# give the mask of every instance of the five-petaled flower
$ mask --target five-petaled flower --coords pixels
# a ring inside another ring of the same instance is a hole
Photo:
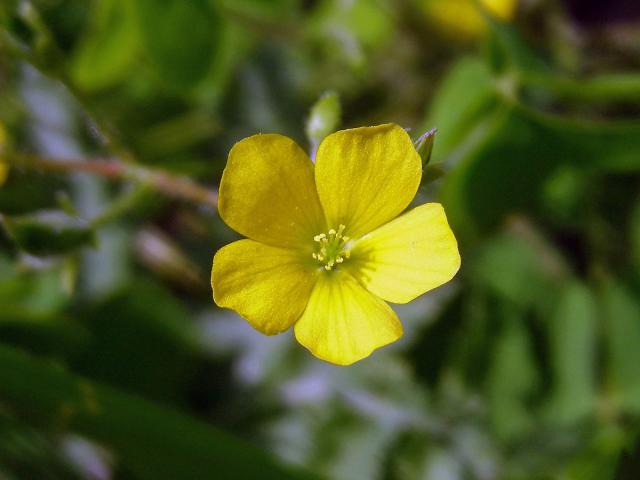
[[[405,303],[450,280],[459,269],[460,259],[456,241],[440,204],[429,203],[418,206],[399,216],[415,196],[421,180],[421,160],[406,132],[395,124],[339,131],[326,137],[317,150],[315,167],[304,151],[292,139],[276,134],[259,134],[240,141],[231,149],[219,190],[219,213],[230,227],[248,238],[231,243],[218,251],[214,258],[211,278],[214,298],[217,305],[235,310],[260,332],[269,335],[281,333],[293,325],[297,340],[317,357],[336,364],[347,365],[369,356],[374,350],[398,339],[404,331],[398,317],[386,302]]]

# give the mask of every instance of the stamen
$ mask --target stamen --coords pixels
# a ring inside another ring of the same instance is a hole
[[[320,263],[322,268],[327,271],[330,271],[338,265],[343,264],[350,256],[350,251],[346,248],[346,244],[351,238],[343,235],[346,228],[345,224],[340,224],[337,229],[331,228],[325,233],[321,233],[313,237],[313,240],[319,244],[312,254],[312,258]]]

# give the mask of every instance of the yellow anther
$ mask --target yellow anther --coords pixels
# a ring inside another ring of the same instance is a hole
[[[319,243],[312,254],[312,258],[320,263],[321,267],[328,271],[332,270],[335,266],[343,263],[349,258],[350,254],[345,248],[346,243],[350,238],[342,235],[346,225],[340,224],[337,229],[331,228],[325,233],[321,233],[313,237],[314,241]]]

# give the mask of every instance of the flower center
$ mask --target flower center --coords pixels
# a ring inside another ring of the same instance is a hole
[[[349,241],[349,237],[342,235],[346,227],[341,224],[336,231],[333,227],[326,234],[324,233],[314,236],[314,242],[317,242],[316,249],[312,256],[325,270],[330,271],[337,265],[342,263],[350,257],[350,251],[346,248]]]

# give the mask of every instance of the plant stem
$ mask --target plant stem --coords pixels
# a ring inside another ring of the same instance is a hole
[[[544,74],[534,74],[528,73],[519,76],[518,80],[521,85],[529,87],[539,87],[550,91],[562,98],[593,103],[622,102],[632,102],[640,100],[640,75],[633,73],[624,73],[599,75],[581,79],[558,75]]]
[[[147,185],[169,196],[186,200],[216,209],[218,197],[216,190],[206,188],[185,177],[175,175],[163,170],[157,170],[125,163],[114,160],[67,160],[48,158],[26,154],[15,154],[8,156],[7,160],[16,166],[51,172],[82,172],[113,179],[130,180]]]

